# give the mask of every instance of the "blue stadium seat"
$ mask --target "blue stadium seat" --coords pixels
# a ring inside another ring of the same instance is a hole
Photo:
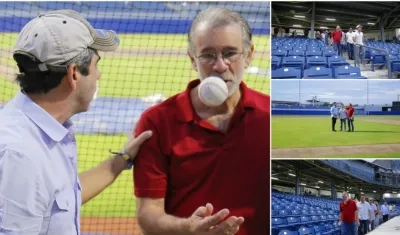
[[[301,77],[301,70],[299,69],[287,67],[283,67],[275,70],[272,70],[272,79],[300,79]]]
[[[305,69],[313,67],[328,67],[327,60],[327,58],[326,57],[318,56],[314,56],[310,57],[307,57],[306,60]]]
[[[303,227],[298,230],[299,235],[314,235],[314,230],[313,228]]]
[[[360,68],[359,67],[347,66],[341,66],[334,69],[334,76],[335,78],[344,79],[366,79],[366,77],[361,76]]]
[[[332,79],[333,77],[332,73],[332,69],[323,67],[312,67],[310,68],[305,70],[303,79],[314,79],[318,78]]]
[[[323,51],[323,56],[328,57],[334,56],[337,55],[337,52],[333,50],[325,50],[327,51]]]
[[[301,57],[305,56],[305,51],[299,50],[292,50],[294,51],[289,51],[288,54],[288,56],[303,56]]]
[[[380,65],[381,67],[380,66],[381,70],[386,64],[386,56],[383,52],[377,51],[372,51],[374,50],[370,51],[369,57],[371,65],[371,71],[375,71],[375,65]]]
[[[305,57],[299,56],[289,56],[287,57],[283,57],[282,62],[282,67],[294,67],[300,69],[301,73],[301,77],[302,75],[305,64]]]
[[[308,50],[307,52],[306,50],[306,55],[307,57],[311,56],[313,57],[318,56],[322,56],[322,52],[318,50],[319,51],[315,50]]]
[[[286,57],[287,55],[287,50],[283,50],[279,49],[277,50],[273,50],[272,52],[272,56]]]
[[[281,230],[278,235],[297,235],[300,234],[296,231],[285,230]]]
[[[295,209],[296,210],[292,210],[291,213],[291,215],[301,215],[301,212],[300,211]]]
[[[279,212],[279,216],[285,216],[290,215],[290,210],[280,210]]]
[[[340,56],[331,56],[333,57],[328,57],[327,59],[328,63],[328,67],[329,67],[333,68],[342,66],[347,65],[349,66],[350,65],[346,60],[344,57]]]

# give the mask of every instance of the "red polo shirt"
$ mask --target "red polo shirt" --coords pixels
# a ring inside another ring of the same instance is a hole
[[[214,205],[214,213],[225,208],[230,209],[230,216],[242,216],[246,219],[237,235],[243,235],[268,234],[270,229],[268,221],[270,197],[269,193],[270,157],[270,97],[249,88],[242,82],[240,86],[242,93],[242,98],[232,118],[228,132],[224,134],[200,118],[196,113],[191,103],[190,90],[199,84],[200,80],[195,80],[190,83],[185,91],[145,111],[142,115],[137,127],[138,135],[145,130],[153,130],[153,136],[141,146],[139,154],[135,160],[134,175],[135,196],[146,198],[165,198],[165,207],[166,213],[181,217],[189,217],[199,207],[209,202]]]
[[[340,43],[342,36],[342,31],[340,30],[338,31],[334,31],[332,34],[333,42],[336,43]]]
[[[340,211],[342,215],[341,217],[343,222],[349,223],[354,222],[355,222],[355,211],[357,211],[357,206],[354,200],[349,199],[347,203],[343,203],[345,202],[343,200],[340,204]]]
[[[350,118],[353,116],[354,112],[354,108],[352,107],[348,107],[347,110],[347,117]]]

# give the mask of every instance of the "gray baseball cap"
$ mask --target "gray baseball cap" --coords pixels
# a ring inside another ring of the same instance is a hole
[[[55,66],[64,65],[82,52],[87,48],[91,48],[100,51],[113,51],[119,46],[120,40],[114,31],[101,29],[94,29],[91,24],[76,11],[68,10],[56,10],[40,15],[26,24],[19,34],[14,49],[14,59],[20,55],[28,56],[35,62],[36,66],[27,65],[30,70],[39,71],[46,71]],[[24,64],[18,64],[19,67],[25,67]]]

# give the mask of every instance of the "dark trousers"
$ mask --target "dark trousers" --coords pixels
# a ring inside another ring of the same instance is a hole
[[[349,44],[347,44],[348,50],[348,57],[350,60],[354,60],[354,44],[347,43]]]
[[[364,235],[368,233],[369,221],[370,220],[360,220],[360,226],[358,228],[358,235]]]
[[[341,47],[341,43],[340,42],[338,43],[334,43],[337,50],[338,56],[341,56],[342,54]]]
[[[374,230],[375,226],[375,219],[372,219],[370,223],[371,223],[371,231]]]
[[[347,119],[348,121],[348,131],[354,131],[354,126],[353,121],[354,123],[354,119],[349,118]]]
[[[340,128],[341,132],[342,130],[346,131],[346,119],[340,119]]]
[[[335,131],[335,127],[337,118],[333,117],[332,118],[332,131]]]
[[[383,215],[383,222],[387,222],[388,220],[388,216],[390,215]]]

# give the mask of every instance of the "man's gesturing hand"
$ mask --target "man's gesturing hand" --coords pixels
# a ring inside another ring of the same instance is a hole
[[[229,210],[224,209],[212,215],[213,210],[213,206],[209,203],[205,207],[203,206],[199,207],[193,214],[189,219],[190,223],[190,230],[191,234],[200,235],[208,235],[206,234],[215,235],[232,235],[236,233],[239,229],[240,225],[244,222],[244,217],[238,217],[232,216],[227,219],[223,221],[229,214]]]

